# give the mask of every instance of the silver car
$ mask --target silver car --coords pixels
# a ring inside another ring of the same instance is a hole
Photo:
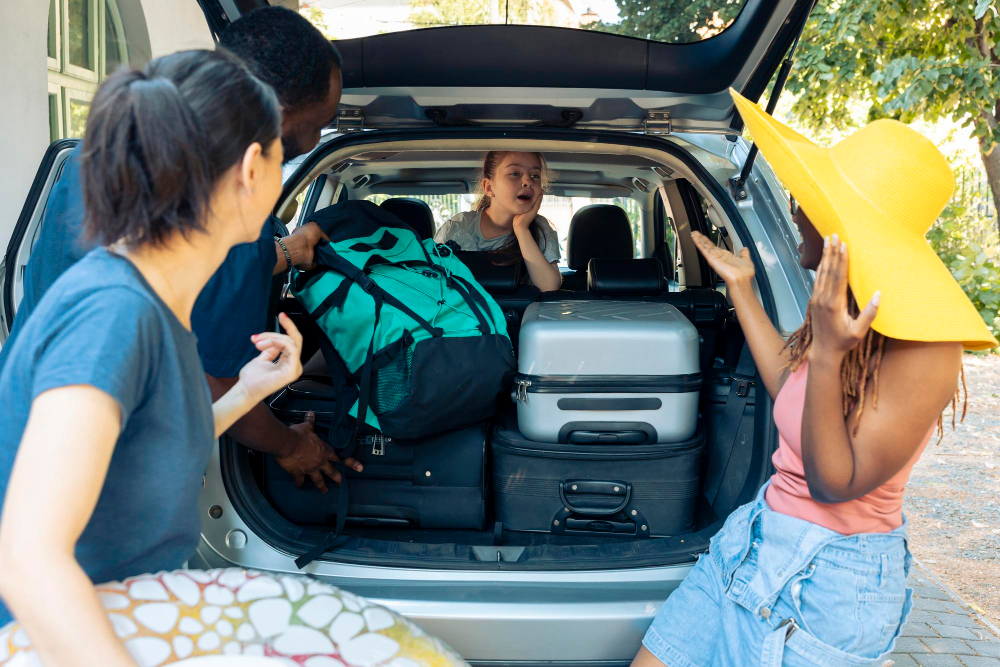
[[[789,217],[786,193],[760,156],[745,170],[751,151],[727,91],[731,86],[753,100],[762,97],[777,72],[805,23],[812,0],[715,0],[735,17],[709,34],[679,35],[671,43],[614,34],[601,22],[576,30],[550,25],[515,25],[495,16],[485,24],[398,31],[337,41],[344,58],[344,94],[338,119],[317,148],[290,168],[275,213],[291,227],[321,208],[346,199],[418,198],[430,204],[436,224],[471,206],[484,153],[496,149],[542,151],[558,176],[541,210],[566,244],[573,212],[590,203],[613,203],[627,210],[638,257],[659,257],[672,290],[724,290],[692,245],[691,230],[700,230],[731,249],[749,248],[757,267],[757,292],[772,320],[786,333],[801,325],[813,275],[798,266],[798,234]],[[752,498],[771,472],[770,455],[778,442],[768,395],[735,369],[744,341],[732,314],[721,328],[701,332],[705,377],[700,414],[706,426],[705,487],[693,532],[667,537],[525,534],[497,540],[491,519],[478,532],[358,525],[347,528],[348,543],[307,565],[303,572],[401,612],[446,641],[470,662],[481,665],[625,665],[632,659],[651,620],[733,509]],[[294,560],[315,545],[333,526],[301,525],[281,515],[269,502],[261,483],[262,457],[224,436],[212,456],[201,495],[202,541],[191,568],[240,567],[283,573],[299,573]],[[6,334],[21,296],[24,270],[49,191],[75,141],[53,143],[44,159],[4,259],[0,333]],[[262,1],[199,0],[214,33]],[[654,0],[651,5],[686,11],[690,0]],[[394,2],[350,2],[375,13]]]

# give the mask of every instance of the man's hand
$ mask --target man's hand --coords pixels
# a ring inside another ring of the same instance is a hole
[[[314,248],[322,240],[330,241],[328,237],[314,221],[298,226],[290,236],[285,238],[285,242],[292,257],[292,265],[302,270],[311,270],[314,266]]]
[[[307,475],[320,491],[325,494],[328,490],[323,476],[324,474],[339,485],[341,481],[341,474],[332,463],[340,461],[333,449],[314,432],[315,414],[309,411],[304,422],[290,427],[296,435],[296,440],[289,454],[284,457],[275,456],[277,463],[294,477],[296,486],[301,487]],[[349,458],[344,461],[345,465],[358,472],[363,471],[363,466],[353,458]]]

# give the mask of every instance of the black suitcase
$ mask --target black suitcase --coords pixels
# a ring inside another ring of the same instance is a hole
[[[672,536],[693,530],[698,497],[701,490],[701,457],[706,436],[700,427],[692,438],[683,442],[664,444],[554,444],[526,440],[518,430],[516,417],[512,411],[503,416],[492,432],[493,484],[496,519],[506,530],[550,533],[560,535],[606,535],[635,538]]]
[[[348,472],[347,526],[460,529],[482,529],[485,518],[486,451],[488,435],[488,426],[484,423],[415,440],[373,439],[357,446],[353,455],[365,467],[361,473]],[[293,478],[270,456],[265,456],[263,490],[268,501],[283,517],[296,524],[335,526],[339,496],[335,484],[328,482],[331,491],[323,495],[308,479],[302,488],[295,487]],[[316,413],[316,432],[326,439],[334,410],[333,389],[322,380],[305,378],[293,383],[271,401],[271,408],[278,417],[287,423],[301,422],[308,410]]]

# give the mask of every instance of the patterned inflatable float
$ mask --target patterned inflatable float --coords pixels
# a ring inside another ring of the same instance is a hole
[[[239,569],[224,569],[208,571],[186,570],[147,575],[96,587],[116,633],[141,667],[168,665],[199,667],[267,667],[454,667],[467,665],[450,648],[398,614],[322,582],[298,576],[273,575]],[[0,630],[0,665],[7,667],[33,667],[41,665],[25,632],[14,622]],[[203,656],[229,656],[211,659]]]

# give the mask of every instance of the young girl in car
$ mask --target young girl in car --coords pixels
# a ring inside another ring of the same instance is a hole
[[[548,220],[538,214],[549,177],[548,169],[543,156],[536,152],[491,151],[485,156],[481,184],[482,193],[473,211],[460,213],[444,224],[434,237],[438,243],[453,241],[466,251],[492,251],[498,265],[512,265],[524,261],[531,282],[542,291],[558,290],[561,284],[561,276],[557,263],[561,255],[556,232]]]
[[[819,148],[734,92],[738,109],[761,151],[793,196],[793,217],[801,232],[800,262],[818,272],[803,326],[785,342],[753,292],[755,266],[746,247],[736,256],[695,232],[693,240],[711,267],[724,279],[764,387],[773,399],[779,446],[772,459],[776,472],[754,500],[731,514],[705,554],[656,615],[633,665],[644,667],[849,665],[885,665],[912,603],[905,583],[911,561],[902,509],[904,487],[913,466],[942,423],[942,413],[949,404],[956,409],[963,349],[988,349],[998,345],[978,313],[923,237],[952,195],[953,178],[946,161],[930,142],[897,121],[879,120],[829,149]]]

